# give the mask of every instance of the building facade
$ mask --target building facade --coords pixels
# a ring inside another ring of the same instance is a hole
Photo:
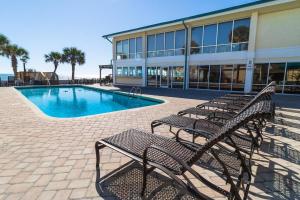
[[[114,84],[121,85],[159,87],[190,89],[204,89],[238,91],[250,92],[259,90],[272,81],[277,81],[277,93],[300,93],[300,0],[266,0],[241,5],[212,12],[161,23],[102,36],[112,42],[113,56],[113,76]]]

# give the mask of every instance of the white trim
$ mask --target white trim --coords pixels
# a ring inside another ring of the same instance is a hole
[[[255,54],[255,58],[257,59],[264,58],[283,58],[296,57],[300,57],[300,46],[292,46],[294,47],[290,47],[274,48],[260,49],[256,50]]]

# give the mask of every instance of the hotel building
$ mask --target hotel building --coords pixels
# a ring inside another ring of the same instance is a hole
[[[258,91],[271,81],[277,81],[277,93],[300,93],[300,0],[264,0],[188,17],[114,33],[102,36],[112,42],[113,56],[113,79],[115,85],[159,87],[191,89],[203,89],[237,91],[243,91],[247,92]]]

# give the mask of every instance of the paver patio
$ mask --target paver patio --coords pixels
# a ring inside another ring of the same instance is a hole
[[[150,121],[176,113],[180,110],[196,105],[212,97],[220,94],[216,92],[171,90],[159,89],[155,91],[150,89],[144,91],[149,95],[156,98],[166,99],[167,103],[156,106],[130,110],[83,118],[69,119],[55,119],[44,116],[31,105],[12,88],[0,88],[0,200],[7,199],[94,199],[109,198],[109,196],[100,197],[95,185],[96,176],[94,144],[96,140],[115,134],[130,128],[136,128],[150,132]],[[255,175],[252,182],[249,199],[300,199],[300,110],[294,108],[300,106],[300,97],[290,96],[275,97],[278,103],[284,106],[293,106],[293,109],[278,109],[276,119],[274,124],[269,123],[266,129],[264,143],[259,153],[254,156],[255,165],[253,170]],[[105,147],[101,152],[101,176],[107,174],[128,162],[128,158]],[[121,178],[126,173],[139,175],[138,171],[133,171],[135,164],[125,172],[113,177],[114,181],[125,185],[118,187],[130,191],[125,187],[134,186],[133,182],[126,185],[126,178]],[[221,195],[210,190],[201,183],[197,183],[199,190],[209,196],[222,199]],[[212,172],[202,169],[198,169],[202,175],[208,177],[215,182],[219,181],[218,176]],[[168,132],[168,128],[162,126],[156,129],[162,135],[171,136]],[[136,198],[135,193],[133,196],[124,198]],[[160,174],[153,175],[153,180]],[[225,181],[220,181],[221,186]],[[116,192],[112,189],[110,193]]]

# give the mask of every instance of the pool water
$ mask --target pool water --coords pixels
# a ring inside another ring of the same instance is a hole
[[[61,118],[69,118],[86,116],[110,112],[142,107],[146,106],[150,106],[162,103],[162,101],[149,98],[139,97],[134,97],[116,92],[105,91],[98,89],[81,86],[57,86],[55,87],[45,87],[17,88],[21,93],[41,110],[47,115],[54,117]]]

